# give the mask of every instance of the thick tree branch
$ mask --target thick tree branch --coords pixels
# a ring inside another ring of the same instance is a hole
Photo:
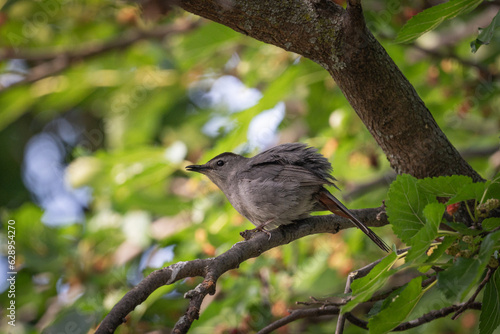
[[[471,176],[475,181],[483,181],[482,177],[470,167],[448,140],[414,89],[383,48],[366,27],[361,7],[360,1],[350,1],[345,10],[330,0],[277,1],[245,0],[221,1],[216,0],[179,0],[178,5],[188,11],[222,24],[240,32],[262,41],[302,55],[318,63],[328,71],[339,86],[349,102],[385,153],[393,168],[399,173],[408,173],[418,178],[459,174]]]
[[[101,323],[96,333],[112,333],[123,322],[125,318],[135,307],[143,302],[153,291],[164,285],[168,285],[185,278],[200,276],[204,278],[203,282],[195,289],[187,293],[185,297],[191,300],[187,311],[174,328],[174,333],[186,333],[193,321],[198,318],[201,302],[206,295],[214,293],[216,282],[222,274],[232,269],[238,268],[241,263],[251,258],[257,257],[269,249],[292,242],[305,236],[320,233],[334,233],[353,226],[349,220],[335,215],[326,215],[324,216],[316,216],[301,220],[294,224],[282,226],[272,231],[270,239],[266,233],[256,233],[252,238],[235,244],[230,250],[214,258],[177,263],[152,273],[126,294],[113,308]],[[382,213],[382,208],[353,210],[355,215],[368,226],[382,226],[388,224],[387,216]]]

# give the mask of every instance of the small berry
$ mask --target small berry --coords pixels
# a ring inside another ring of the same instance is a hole
[[[472,243],[473,239],[473,237],[469,235],[466,235],[462,237],[462,241],[468,243],[468,244]]]
[[[499,265],[499,260],[497,259],[493,256],[491,256],[488,263],[488,266],[493,269],[497,268]]]
[[[457,203],[449,205],[446,208],[447,213],[452,216],[457,212],[460,206],[460,203]]]

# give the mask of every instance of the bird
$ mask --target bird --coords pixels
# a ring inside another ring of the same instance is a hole
[[[222,191],[235,209],[257,227],[270,235],[267,230],[283,225],[290,224],[298,220],[309,217],[311,212],[318,211],[328,211],[348,219],[361,230],[380,248],[388,253],[390,250],[389,246],[360,220],[345,206],[324,187],[333,186],[338,189],[334,183],[335,179],[331,174],[333,169],[330,162],[314,148],[302,143],[287,143],[273,147],[250,158],[229,152],[222,153],[213,158],[205,164],[185,166],[187,170],[204,174]]]

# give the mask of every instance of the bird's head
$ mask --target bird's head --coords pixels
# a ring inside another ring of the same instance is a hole
[[[190,165],[185,168],[189,171],[192,171],[204,174],[213,182],[223,191],[225,191],[229,179],[233,177],[239,169],[246,158],[242,156],[232,153],[227,152],[219,155],[215,157],[206,163],[202,165]]]

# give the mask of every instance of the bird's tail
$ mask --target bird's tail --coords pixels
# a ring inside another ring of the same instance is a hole
[[[325,189],[319,193],[317,198],[320,203],[326,208],[333,213],[349,219],[353,222],[353,224],[365,233],[378,247],[387,252],[390,252],[390,247],[379,237],[370,229],[364,224],[360,221],[336,198]]]

